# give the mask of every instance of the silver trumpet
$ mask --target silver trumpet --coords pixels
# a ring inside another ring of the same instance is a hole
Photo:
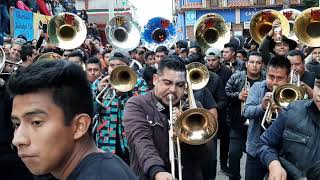
[[[250,83],[249,83],[247,75],[246,76],[246,77],[244,85],[242,91],[249,91],[250,87]],[[244,107],[246,103],[246,101],[242,101],[241,104],[241,116],[245,115],[244,114]],[[247,118],[246,121],[244,124],[245,125],[249,125],[249,121]]]

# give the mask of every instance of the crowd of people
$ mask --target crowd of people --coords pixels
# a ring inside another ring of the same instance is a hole
[[[319,124],[320,110],[320,47],[306,47],[293,40],[283,36],[281,42],[274,42],[274,27],[279,26],[275,20],[273,27],[260,44],[249,37],[243,43],[238,37],[232,37],[222,50],[212,47],[203,51],[196,41],[178,40],[172,49],[161,45],[151,51],[140,45],[129,52],[117,47],[112,47],[111,43],[103,46],[97,32],[92,29],[82,45],[71,50],[64,50],[50,43],[44,44],[44,33],[36,40],[29,41],[23,36],[19,36],[3,47],[6,59],[12,63],[5,65],[1,76],[2,80],[0,91],[0,177],[12,179],[139,179],[173,180],[169,155],[169,120],[171,116],[177,117],[188,108],[187,88],[191,88],[187,82],[186,64],[199,63],[205,65],[209,71],[208,83],[199,90],[193,90],[197,104],[208,111],[218,121],[217,136],[202,145],[191,145],[180,141],[181,152],[182,176],[184,180],[216,180],[217,161],[220,161],[220,170],[228,176],[230,180],[262,180],[267,176],[271,180],[308,178],[314,180],[320,178]],[[295,100],[287,108],[276,105],[273,98],[275,88],[290,82],[293,71],[300,77],[301,87],[305,93],[304,100]],[[126,67],[134,70],[136,78],[130,90],[123,92],[114,86],[121,84],[119,78],[130,79],[133,75],[112,76],[112,72],[118,67]],[[279,115],[265,128],[260,124],[268,107]],[[41,55],[48,52],[53,52],[61,55],[61,60],[38,60]],[[240,160],[245,152],[247,157],[245,167],[240,167]],[[241,177],[241,168],[245,168],[245,177]],[[220,138],[220,155],[216,150]],[[169,107],[171,103],[175,107],[172,113]],[[107,94],[106,89],[112,92]]]

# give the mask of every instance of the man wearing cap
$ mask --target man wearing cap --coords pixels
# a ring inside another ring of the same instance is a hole
[[[275,121],[260,137],[257,154],[260,158],[263,164],[269,168],[269,179],[303,179],[305,176],[307,179],[318,180],[320,177],[320,168],[319,164],[320,160],[320,141],[319,143],[320,134],[320,74],[316,74],[315,85],[313,89],[313,99],[309,100],[298,100],[293,102],[285,109],[279,115]]]
[[[127,92],[116,92],[115,96],[112,100],[112,93],[108,94],[105,99],[101,98],[99,100],[104,105],[102,105],[96,101],[94,102],[95,108],[99,117],[97,126],[94,130],[96,131],[96,140],[97,146],[103,150],[107,150],[112,152],[116,154],[129,164],[129,151],[126,137],[124,132],[123,117],[124,106],[127,101],[130,97],[139,95],[140,94],[145,94],[148,88],[145,81],[143,79],[137,78],[137,82],[133,89]],[[114,69],[119,66],[129,66],[131,62],[130,56],[127,52],[119,50],[113,50],[110,54],[109,64],[108,69],[108,74],[100,80],[96,80],[92,85],[92,91],[96,97],[109,82],[110,75],[113,70]]]
[[[264,64],[267,65],[271,58],[275,55],[286,56],[287,54],[290,50],[294,50],[297,46],[297,44],[294,40],[290,39],[283,35],[282,36],[282,41],[280,42],[275,42],[274,39],[274,31],[275,27],[279,27],[281,25],[279,20],[275,20],[272,25],[272,28],[266,36],[265,36],[260,45],[258,51],[260,51],[263,55]]]

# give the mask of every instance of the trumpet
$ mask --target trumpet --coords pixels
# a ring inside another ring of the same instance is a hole
[[[241,90],[244,91],[249,91],[250,87],[250,82],[248,80],[247,74],[246,77],[243,89]],[[246,101],[242,101],[241,104],[241,114],[242,118],[244,114],[244,107],[246,103]],[[249,125],[249,121],[247,118],[244,124],[245,125]]]
[[[266,130],[268,125],[268,128],[274,120],[278,117],[278,113],[277,110],[273,109],[272,108],[272,102],[269,102],[268,104],[262,120],[261,125],[264,130]],[[274,95],[276,88],[276,86],[273,86],[272,97],[272,99],[274,99]]]
[[[170,116],[169,123],[170,126],[169,131],[169,157],[171,165],[171,172],[173,175],[173,179],[175,179],[175,159],[179,160],[178,161],[178,179],[181,180],[182,176],[181,158],[180,141],[190,145],[199,145],[204,144],[211,140],[216,134],[218,130],[218,121],[214,117],[208,110],[201,108],[197,108],[195,100],[193,93],[193,89],[201,88],[205,86],[209,78],[205,74],[209,72],[202,72],[204,71],[195,64],[187,65],[187,75],[188,93],[189,109],[185,111],[176,119],[173,118],[173,108],[172,101],[173,95],[171,94],[168,95]],[[176,141],[176,148],[174,145],[174,138]],[[176,136],[174,136],[174,131],[176,132]],[[196,84],[192,84],[193,81]],[[181,105],[179,109],[182,109]],[[177,158],[174,157],[177,155]],[[200,74],[204,73],[204,75]],[[174,153],[177,152],[177,154]]]

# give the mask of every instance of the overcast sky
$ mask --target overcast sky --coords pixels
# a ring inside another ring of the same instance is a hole
[[[138,10],[138,21],[140,25],[143,25],[147,23],[147,21],[153,17],[157,17],[158,16],[166,18],[170,20],[171,22],[172,18],[172,0],[129,0]]]

